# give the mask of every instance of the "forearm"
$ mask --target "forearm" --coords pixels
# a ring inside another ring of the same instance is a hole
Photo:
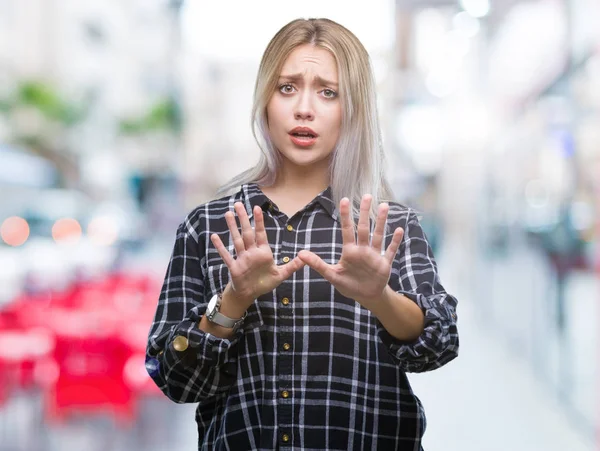
[[[420,336],[424,329],[424,315],[422,310],[417,304],[407,297],[396,292],[388,285],[385,289],[381,299],[366,302],[362,304],[371,311],[379,320],[388,333],[399,340],[406,341],[410,341],[414,340]]]

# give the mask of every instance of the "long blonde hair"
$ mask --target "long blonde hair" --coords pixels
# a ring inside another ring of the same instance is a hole
[[[218,189],[217,196],[246,183],[254,182],[264,186],[270,186],[274,184],[282,162],[279,152],[275,149],[269,136],[266,109],[269,100],[276,91],[279,76],[286,59],[296,47],[306,44],[318,46],[331,52],[337,63],[339,87],[342,110],[342,121],[339,139],[334,150],[329,168],[333,199],[337,207],[342,197],[348,197],[351,201],[353,217],[358,215],[362,196],[368,192],[373,198],[370,217],[375,220],[379,203],[393,200],[393,194],[385,173],[385,157],[382,145],[376,99],[375,83],[368,53],[356,36],[343,26],[328,19],[296,19],[279,30],[269,43],[261,59],[255,86],[251,122],[253,134],[261,150],[258,164],[234,177]]]

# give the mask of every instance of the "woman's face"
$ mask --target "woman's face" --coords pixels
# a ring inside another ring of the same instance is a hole
[[[338,75],[335,59],[329,51],[312,45],[307,44],[298,47],[290,54],[284,64],[279,78],[278,87],[267,105],[268,126],[271,140],[287,162],[304,168],[328,161],[338,139],[340,131],[342,114],[340,99],[338,93]]]

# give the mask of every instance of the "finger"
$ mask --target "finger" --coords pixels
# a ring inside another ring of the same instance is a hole
[[[369,236],[370,232],[369,221],[369,214],[372,198],[371,194],[367,194],[363,196],[361,201],[359,218],[357,232],[357,244],[361,246],[369,246]]]
[[[386,250],[385,257],[391,265],[392,264],[399,247],[402,241],[404,233],[403,229],[399,227],[394,232],[392,239],[392,241]]]
[[[331,265],[326,263],[318,256],[312,252],[306,250],[302,250],[298,253],[298,257],[306,264],[323,276],[327,280],[333,283],[331,279],[332,279],[332,272]]]
[[[254,207],[255,228],[255,232],[256,242],[257,246],[268,244],[268,239],[264,223],[264,217],[263,212],[261,208],[257,206]]]
[[[234,213],[230,211],[225,213],[225,217],[237,255],[241,255],[245,250],[244,242],[239,232],[237,223],[235,217]]]
[[[350,218],[350,202],[348,198],[343,198],[340,202],[340,213],[342,229],[342,237],[343,245],[351,244],[355,244],[354,229],[353,224]]]
[[[297,256],[293,260],[286,264],[278,267],[281,272],[282,281],[288,279],[292,274],[300,269],[305,266],[305,262]]]
[[[389,209],[389,205],[387,203],[383,203],[379,205],[377,218],[374,232],[371,245],[380,255],[382,251],[382,245],[384,234],[385,226]]]
[[[231,268],[234,262],[234,260],[223,244],[219,236],[215,232],[210,237],[213,244],[217,250],[222,259],[228,268]]]
[[[234,206],[239,219],[242,230],[242,233],[241,233],[245,248],[247,250],[255,245],[255,235],[249,220],[249,218],[244,205],[240,202],[236,202]]]

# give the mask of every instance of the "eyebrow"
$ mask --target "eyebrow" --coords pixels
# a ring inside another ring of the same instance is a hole
[[[317,75],[313,79],[323,85],[339,86],[338,85],[338,83],[333,81],[327,80]],[[299,74],[280,75],[280,78],[293,81],[297,81],[302,79],[303,77],[301,73],[297,73]]]

